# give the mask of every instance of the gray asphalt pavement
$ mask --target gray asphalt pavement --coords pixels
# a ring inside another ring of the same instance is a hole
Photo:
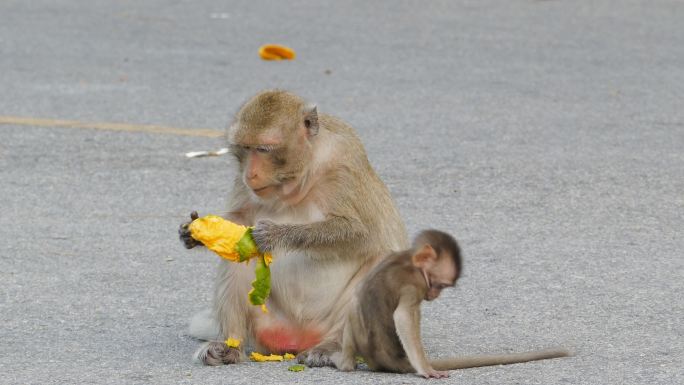
[[[0,1],[0,116],[223,129],[243,100],[262,89],[277,87],[292,90],[319,104],[319,110],[340,116],[356,127],[378,172],[389,187],[412,234],[429,226],[452,232],[464,247],[465,273],[457,288],[423,309],[423,335],[429,354],[433,357],[562,346],[575,350],[572,358],[508,366],[453,371],[444,384],[683,384],[684,376],[684,3],[680,1],[402,1],[394,2],[250,1]],[[21,125],[5,121],[0,132],[0,384],[87,384],[425,383],[418,377],[366,372],[342,373],[326,368],[290,373],[284,363],[202,367],[190,360],[199,343],[186,334],[190,315],[209,306],[216,256],[201,250],[185,251],[177,239],[176,228],[192,209],[215,214],[224,208],[233,173],[230,157],[185,159],[185,151],[220,149],[220,138],[53,127],[48,123]],[[271,42],[290,45],[299,55],[293,62],[264,62],[257,57],[258,46]]]

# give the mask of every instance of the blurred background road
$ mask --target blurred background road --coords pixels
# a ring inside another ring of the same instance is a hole
[[[288,373],[286,363],[202,367],[190,361],[199,343],[186,335],[188,317],[209,305],[216,257],[205,250],[184,251],[175,230],[193,208],[205,213],[223,211],[234,170],[230,157],[185,159],[184,152],[217,149],[225,144],[217,134],[244,100],[265,87],[290,89],[354,125],[364,142],[371,160],[395,198],[411,234],[429,226],[453,232],[464,248],[465,276],[443,299],[424,307],[423,336],[431,357],[564,346],[576,351],[575,358],[456,371],[442,384],[684,384],[684,78],[684,4],[680,1],[452,1],[342,2],[320,1],[30,1],[8,0],[0,4],[0,384],[88,384],[423,383],[417,376],[363,372],[343,373],[327,368]],[[297,50],[296,61],[264,62],[256,54],[264,43],[282,43]],[[141,125],[164,126],[164,134]],[[57,120],[72,121],[62,128]]]

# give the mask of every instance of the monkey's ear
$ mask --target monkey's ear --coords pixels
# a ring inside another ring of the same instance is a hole
[[[412,259],[414,266],[420,267],[424,267],[425,264],[429,262],[437,260],[437,255],[434,249],[428,244],[426,244],[413,254]]]
[[[311,137],[317,135],[319,130],[319,126],[317,110],[317,106],[314,104],[309,104],[304,107],[303,114],[303,122],[309,136]]]

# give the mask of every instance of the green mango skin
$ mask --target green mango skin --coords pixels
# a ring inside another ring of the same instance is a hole
[[[250,227],[240,239],[235,246],[235,250],[237,251],[240,256],[239,262],[243,262],[251,258],[256,255],[260,254],[259,250],[252,236],[252,228]]]
[[[255,274],[256,278],[252,283],[253,288],[248,295],[250,303],[254,305],[264,305],[270,293],[271,286],[270,281],[270,268],[266,265],[263,255],[259,255],[256,259]]]
[[[288,368],[289,371],[296,372],[304,371],[306,366],[297,364],[298,365],[293,365]]]
[[[239,262],[243,262],[256,257],[255,275],[256,277],[252,284],[253,289],[249,292],[248,297],[251,304],[256,305],[264,305],[270,293],[270,269],[265,263],[263,254],[261,254],[252,236],[252,228],[250,227],[235,245],[235,249],[238,253],[240,257]]]

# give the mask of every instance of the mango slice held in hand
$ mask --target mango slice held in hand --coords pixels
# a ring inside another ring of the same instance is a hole
[[[188,227],[192,237],[222,257],[233,262],[244,262],[257,257],[255,272],[256,278],[252,283],[252,288],[248,295],[250,303],[262,306],[262,311],[267,312],[265,304],[270,292],[270,270],[269,266],[273,256],[269,253],[261,253],[258,248],[252,236],[252,228],[234,223],[214,215],[210,215],[194,220]]]
[[[259,52],[260,57],[264,60],[291,60],[295,59],[296,55],[294,51],[290,48],[285,46],[273,44],[268,44],[260,47]]]
[[[209,249],[213,251],[222,257],[233,262],[242,262],[251,258],[259,255],[259,251],[251,235],[251,229],[247,227],[226,220],[218,216],[213,215],[209,215],[204,217],[196,219],[190,224],[189,229],[193,238],[201,242]]]

